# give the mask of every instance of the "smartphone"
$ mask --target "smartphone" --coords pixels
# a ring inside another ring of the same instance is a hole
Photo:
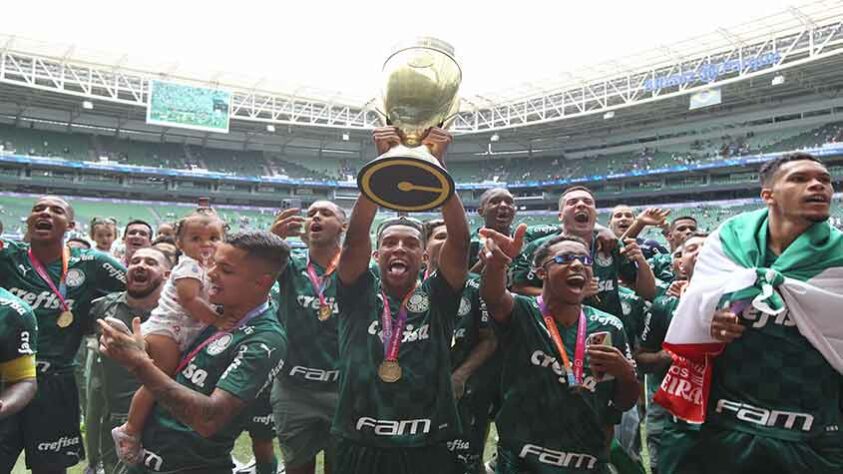
[[[126,324],[122,321],[118,319],[112,317],[108,317],[104,320],[114,328],[118,330],[127,334],[132,334],[132,332]]]
[[[597,345],[612,346],[612,337],[610,332],[603,331],[590,334],[586,340],[586,346]]]

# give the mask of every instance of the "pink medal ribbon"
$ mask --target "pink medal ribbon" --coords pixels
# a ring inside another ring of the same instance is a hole
[[[538,296],[537,303],[540,309],[546,327],[557,350],[561,356],[566,372],[566,376],[569,387],[576,387],[582,385],[583,381],[585,350],[586,319],[583,311],[581,310],[579,315],[576,339],[575,354],[573,365],[569,359],[553,316],[547,312],[547,308],[541,296]]]
[[[252,319],[267,310],[269,306],[269,302],[267,301],[252,310],[245,315],[236,326],[228,331],[219,331],[201,343],[186,356],[182,360],[179,364],[174,373],[178,373],[182,371],[187,364],[202,350],[210,344],[219,339],[223,336],[239,329]]]
[[[411,295],[415,292],[416,286],[404,296],[399,309],[397,320],[393,321],[388,299],[386,294],[381,289],[384,307],[381,317],[382,335],[382,340],[384,347],[384,359],[387,361],[397,361],[400,347],[403,337],[403,333],[408,314],[406,305]]]
[[[59,299],[62,311],[70,311],[65,299],[66,293],[66,277],[68,269],[70,250],[64,246],[62,254],[62,270],[58,289],[54,284],[45,267],[37,258],[30,247],[28,251],[28,258],[32,267],[42,280],[44,280],[55,295]]]
[[[324,295],[324,291],[330,276],[336,269],[339,261],[340,253],[337,253],[332,259],[322,276],[320,278],[316,273],[315,268],[310,259],[309,252],[308,254],[306,271],[313,288],[313,290],[320,302],[320,309],[328,306],[326,299]]]

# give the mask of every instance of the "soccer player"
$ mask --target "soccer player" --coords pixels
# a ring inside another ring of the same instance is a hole
[[[88,386],[88,403],[85,419],[89,472],[95,472],[100,461],[106,474],[113,474],[118,465],[117,453],[110,433],[112,429],[125,423],[132,398],[141,385],[125,368],[107,357],[96,354],[93,359]],[[126,291],[112,293],[94,301],[90,314],[94,319],[116,318],[131,328],[133,317],[139,317],[144,322],[158,303],[160,294],[173,264],[163,252],[152,247],[135,250],[127,270]]]
[[[26,450],[26,466],[35,473],[61,473],[85,458],[80,433],[80,408],[78,392],[73,373],[74,363],[83,335],[93,331],[93,318],[89,315],[92,301],[111,292],[122,290],[125,284],[125,271],[122,265],[111,257],[96,250],[70,249],[64,245],[64,234],[75,227],[73,207],[57,196],[45,196],[36,200],[27,219],[27,229],[31,243],[24,244],[3,240],[0,252],[0,285],[32,307],[37,318],[39,331],[39,350],[36,357],[38,388],[35,398],[25,409],[4,421],[0,436],[0,444],[4,449],[0,466],[13,465],[22,450]]]
[[[440,252],[438,270],[421,283],[417,282],[425,249],[423,226],[415,219],[395,218],[382,222],[377,233],[377,250],[372,254],[370,228],[378,206],[363,195],[357,198],[350,220],[339,263],[337,297],[339,305],[340,395],[333,431],[339,436],[335,472],[367,474],[436,473],[454,473],[454,461],[445,443],[457,437],[460,427],[451,380],[450,344],[467,272],[469,233],[465,211],[456,193],[441,208],[448,234]],[[422,141],[440,161],[452,137],[447,132],[434,127]],[[376,129],[373,136],[379,154],[401,142],[395,127]],[[379,277],[368,268],[371,255],[378,261]]]
[[[212,285],[209,296],[211,302],[224,308],[223,316],[239,322],[230,331],[220,331],[211,325],[198,336],[181,362],[175,381],[156,366],[145,350],[139,317],[133,320],[133,334],[121,330],[109,320],[99,322],[102,329],[101,351],[128,369],[153,395],[157,404],[144,429],[142,443],[145,449],[143,465],[132,468],[131,472],[193,472],[207,474],[230,474],[232,469],[231,450],[249,415],[248,406],[271,386],[273,380],[283,365],[282,357],[286,350],[286,336],[269,301],[269,291],[288,261],[289,247],[281,238],[265,232],[247,232],[229,236],[218,248],[209,275]]]
[[[653,270],[654,275],[660,280],[666,283],[672,282],[675,277],[673,270],[674,260],[673,253],[681,247],[687,237],[697,231],[697,222],[695,218],[690,216],[682,216],[674,218],[667,230],[666,238],[670,248],[670,253],[658,254],[652,257],[649,262]]]
[[[610,218],[608,224],[609,228],[619,240],[628,237],[635,238],[645,257],[649,259],[655,255],[661,253],[667,253],[667,250],[656,241],[637,237],[643,229],[648,226],[661,226],[670,211],[657,208],[648,208],[643,211],[636,217],[632,208],[626,205],[617,205],[612,209]]]
[[[512,229],[512,223],[516,215],[517,211],[512,194],[505,188],[492,188],[485,191],[480,198],[480,204],[476,212],[483,218],[484,224],[482,228],[491,228],[505,235],[511,235]],[[469,267],[472,272],[478,272],[479,267],[476,267],[479,261],[478,254],[482,248],[483,244],[483,240],[479,233],[479,229],[471,236],[471,241],[469,255]]]
[[[591,306],[619,317],[623,316],[618,289],[618,280],[622,277],[629,282],[637,294],[648,300],[656,296],[655,280],[649,266],[634,239],[627,239],[621,251],[615,248],[608,253],[597,250],[597,232],[595,228],[597,212],[593,194],[587,187],[575,186],[564,191],[559,201],[559,215],[562,225],[559,234],[576,236],[582,239],[589,245],[594,264],[593,273],[596,281],[591,284],[590,293],[596,292],[596,297],[588,300]],[[548,236],[536,240],[525,246],[513,263],[511,270],[513,292],[529,296],[540,295],[542,283],[533,266],[533,256],[537,248],[554,236]]]
[[[618,318],[582,304],[592,277],[590,246],[577,236],[556,236],[544,241],[536,250],[534,260],[536,271],[543,284],[538,297],[515,295],[506,290],[506,266],[519,254],[525,228],[522,223],[511,238],[490,230],[482,231],[486,238],[486,261],[481,286],[481,296],[486,303],[490,315],[498,325],[503,364],[501,385],[503,402],[496,420],[499,436],[497,473],[554,473],[593,470],[600,473],[606,468],[612,425],[616,423],[618,412],[630,409],[638,398],[639,385],[622,324]]]
[[[6,429],[6,419],[22,410],[34,397],[37,387],[35,361],[35,354],[37,347],[37,324],[35,315],[30,306],[4,289],[0,288],[0,434]],[[16,457],[6,454],[7,446],[0,444],[0,457],[5,463],[8,458],[13,463],[0,465],[4,472],[9,472],[14,464]]]
[[[829,361],[830,349],[816,346],[817,334],[832,331],[827,341],[840,337],[837,328],[814,327],[814,334],[806,333],[802,325],[797,327],[796,318],[833,323],[840,307],[828,307],[820,303],[831,295],[840,298],[840,270],[843,253],[843,236],[827,222],[833,193],[831,176],[827,168],[816,158],[808,154],[798,153],[779,157],[764,164],[759,171],[765,210],[738,216],[723,224],[718,230],[719,246],[709,241],[698,259],[686,298],[700,279],[722,267],[725,257],[732,263],[737,257],[749,263],[742,268],[754,270],[775,289],[771,295],[761,289],[756,290],[759,299],[771,309],[783,304],[781,313],[768,314],[751,303],[742,309],[734,303],[742,301],[739,294],[724,294],[723,298],[732,299],[730,307],[714,312],[709,335],[725,344],[725,350],[714,359],[707,413],[698,444],[678,465],[677,473],[695,466],[703,472],[843,472],[843,433],[839,430],[843,417],[843,376]],[[711,266],[711,259],[719,259],[716,268]]]
[[[126,226],[123,235],[124,251],[123,262],[130,262],[132,255],[137,249],[151,246],[153,235],[153,229],[149,223],[139,219],[130,221]]]
[[[338,325],[336,297],[337,286],[336,275],[342,240],[347,224],[345,211],[331,201],[316,201],[307,210],[305,218],[299,215],[300,209],[289,209],[280,213],[272,227],[274,233],[284,238],[301,234],[308,250],[291,255],[289,265],[279,278],[280,298],[279,319],[286,329],[289,340],[285,369],[276,380],[272,393],[272,403],[287,474],[312,474],[315,469],[315,457],[322,450],[325,454],[325,472],[330,473],[335,461],[336,443],[330,432],[332,420],[337,407],[339,371]]]
[[[462,436],[448,442],[448,446],[458,463],[463,464],[465,473],[481,473],[484,446],[490,420],[489,415],[498,388],[499,377],[496,377],[499,367],[489,364],[497,348],[497,340],[489,323],[488,314],[479,294],[480,283],[478,274],[470,274],[460,300],[451,347],[452,384],[463,429]],[[443,220],[436,219],[425,222],[425,238],[428,261],[426,275],[432,275],[438,268],[441,249],[447,238],[447,229]]]
[[[640,346],[635,356],[639,369],[646,374],[646,394],[648,405],[646,417],[647,441],[651,471],[653,474],[676,472],[675,462],[681,458],[685,450],[695,443],[698,426],[677,421],[661,406],[652,402],[653,396],[661,384],[673,359],[661,346],[681,296],[681,289],[678,296],[666,295],[656,298],[645,317]],[[705,241],[706,234],[696,233],[686,239],[678,251],[680,272],[685,278],[680,288],[692,277],[697,257]]]

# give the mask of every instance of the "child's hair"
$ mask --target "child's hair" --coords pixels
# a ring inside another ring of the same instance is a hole
[[[111,218],[94,217],[90,222],[89,229],[89,236],[92,240],[96,231],[97,227],[102,226],[110,227],[114,233],[115,241],[117,238],[117,224],[115,219]]]
[[[188,222],[196,221],[206,225],[217,222],[221,224],[224,237],[229,229],[228,225],[213,209],[203,207],[197,209],[178,221],[175,226],[175,240],[178,241],[182,238]]]

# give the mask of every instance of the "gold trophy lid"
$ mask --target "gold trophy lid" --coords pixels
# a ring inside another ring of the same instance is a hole
[[[392,57],[401,52],[411,49],[430,49],[439,52],[448,56],[456,63],[458,69],[461,69],[455,55],[453,46],[448,42],[432,37],[419,37],[409,40],[401,41],[392,48],[392,52],[383,63],[385,67]]]

